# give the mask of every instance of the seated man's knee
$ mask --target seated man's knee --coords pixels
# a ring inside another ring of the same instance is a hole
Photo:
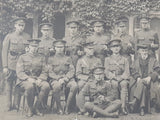
[[[48,82],[44,81],[43,83],[42,81],[42,88],[40,89],[45,90],[50,90],[50,87]]]
[[[111,84],[114,88],[118,88],[118,82],[113,80],[112,80]]]
[[[121,82],[120,83],[121,88],[127,88],[129,83],[127,82],[129,81],[124,80]]]
[[[113,102],[116,104],[122,104],[122,101],[118,99]]]
[[[85,82],[86,81],[82,81],[82,80],[78,82],[78,86],[80,89],[84,86]]]
[[[61,89],[61,84],[57,81],[55,81],[51,83],[52,89],[53,87],[53,92],[60,91]]]
[[[94,106],[94,104],[90,102],[86,102],[84,105],[85,109],[87,109],[92,110]]]
[[[24,89],[27,91],[34,90],[34,85],[33,84],[28,82],[29,83],[24,84]]]
[[[76,82],[72,82],[69,87],[70,87],[70,91],[73,92],[77,90],[78,90],[78,86]]]

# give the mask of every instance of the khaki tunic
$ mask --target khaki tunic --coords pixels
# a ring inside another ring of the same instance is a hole
[[[104,64],[104,60],[107,55],[107,50],[108,50],[106,45],[110,39],[111,37],[112,36],[103,34],[101,35],[93,34],[92,36],[88,37],[87,42],[94,42],[95,46],[94,49],[95,55],[96,57],[101,59],[102,63],[103,64]]]
[[[19,84],[22,80],[22,82],[26,80],[31,77],[32,79],[32,77],[38,79],[40,79],[44,81],[47,81],[47,70],[46,65],[45,58],[38,54],[35,54],[27,53],[25,54],[20,56],[17,63],[16,69],[17,77],[18,77],[20,81],[16,83]]]
[[[2,59],[3,67],[7,67],[12,70],[16,70],[16,64],[18,59],[20,55],[25,53],[25,44],[26,44],[28,39],[30,39],[30,36],[26,33],[23,32],[22,34],[18,35],[14,32],[13,33],[9,33],[5,38],[3,42],[2,55]]]
[[[136,38],[135,44],[137,47],[137,44],[142,44],[140,43],[144,44],[142,43],[150,45],[152,43],[156,44],[157,46],[151,48],[150,53],[151,55],[155,56],[155,52],[159,47],[159,40],[157,32],[152,30],[142,31],[144,30],[139,30],[139,31],[135,33],[135,40]],[[153,41],[149,40],[152,39],[153,39]]]
[[[129,63],[127,59],[127,58],[124,57],[120,55],[115,58],[112,54],[112,56],[106,58],[105,61],[105,74],[108,79],[112,79],[111,75],[113,74],[115,75],[117,79],[125,80],[129,78],[130,74],[129,67]]]
[[[78,51],[83,51],[82,43],[83,44],[85,42],[83,38],[82,40],[82,37],[78,34],[72,37],[71,36],[67,36],[63,39],[66,41],[66,48],[65,49],[66,55],[71,57],[72,58],[72,62],[74,66],[75,68],[76,66],[77,60],[83,55],[79,54],[78,55]]]
[[[64,77],[69,79],[73,78],[75,69],[74,70],[74,66],[73,66],[71,58],[67,56],[63,55],[58,55],[56,54],[55,56],[51,57],[49,57],[48,61],[49,73],[49,77],[52,79],[57,81],[59,79]]]
[[[113,101],[118,100],[119,96],[118,88],[114,87],[110,81],[102,81],[101,83],[97,83],[97,81],[93,79],[90,79],[83,89],[84,91],[85,96],[89,96],[90,103],[91,102],[92,102],[96,105],[103,109],[104,109],[110,105],[111,105]],[[98,97],[100,96],[104,96],[105,100],[106,101],[101,101]]]
[[[53,46],[53,42],[56,41],[54,38],[46,38],[40,37],[42,38],[38,38],[42,41],[39,43],[39,48],[38,53],[42,54],[48,58],[50,56],[51,52],[55,52],[54,51]],[[52,50],[51,51],[51,49],[52,49]],[[52,54],[53,54],[54,53],[52,53]]]
[[[130,56],[130,54],[134,54],[134,44],[135,42],[131,35],[129,35],[126,33],[124,34],[117,34],[116,36],[120,38],[122,41],[121,46],[122,44],[121,54],[125,56]],[[130,43],[131,46],[129,46]]]
[[[100,59],[93,56],[91,57],[84,56],[78,60],[76,68],[77,68],[76,71],[76,77],[80,80],[82,80],[87,81],[87,80],[89,77],[91,73],[91,72],[94,68],[102,66],[102,63]]]

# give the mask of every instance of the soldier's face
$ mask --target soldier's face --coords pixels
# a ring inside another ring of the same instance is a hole
[[[94,32],[97,33],[102,33],[104,30],[103,25],[94,25]]]
[[[28,51],[31,53],[36,53],[38,49],[38,47],[37,46],[33,46],[29,45],[29,47]]]
[[[84,50],[87,56],[92,56],[94,53],[94,49],[92,48],[86,48],[88,47],[84,48]]]
[[[14,26],[16,31],[20,33],[23,32],[25,27],[25,23],[15,23],[15,25]]]
[[[110,47],[110,50],[114,53],[112,54],[116,54],[120,52],[121,47],[118,45],[116,46],[114,46]]]
[[[64,48],[64,46],[60,46],[59,48],[59,46],[55,46],[56,53],[64,53],[65,46]]]
[[[104,73],[100,73],[102,74],[94,74],[95,79],[97,82],[103,80],[104,80]]]
[[[76,34],[77,34],[78,30],[78,26],[76,25],[72,26],[69,26],[68,30],[69,30],[70,35],[72,36]]]
[[[149,21],[141,21],[141,28],[145,30],[146,29],[150,28],[150,26]]]
[[[146,60],[148,57],[149,53],[148,49],[140,49],[138,50],[140,55],[143,60]]]
[[[126,31],[126,26],[124,25],[122,25],[118,27],[119,34],[120,33],[125,33]]]
[[[49,37],[51,33],[51,30],[49,29],[41,29],[42,36],[47,37]]]

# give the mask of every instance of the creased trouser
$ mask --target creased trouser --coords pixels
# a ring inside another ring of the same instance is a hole
[[[147,87],[148,86],[144,85],[143,81],[140,81],[137,85],[135,90],[134,93],[134,97],[139,101],[140,105],[140,107],[145,107],[146,105],[145,106],[146,102],[147,91]]]
[[[85,96],[84,93],[85,95],[85,90],[83,89],[86,83],[86,81],[84,80],[79,80],[78,83],[79,91],[77,95],[76,96],[76,101],[77,107],[81,110],[79,111],[84,112]]]
[[[15,83],[17,78],[16,73],[17,72],[13,70],[9,70],[9,75],[5,78],[6,80],[6,87],[7,101],[7,107],[10,108],[12,107],[12,97],[14,87],[13,89],[13,87]]]
[[[38,110],[39,109],[43,108],[44,109],[46,107],[44,102],[45,100],[46,95],[48,98],[48,96],[50,89],[49,83],[46,81],[42,81],[41,83],[36,86],[39,88],[39,92],[37,101],[36,104],[37,102],[36,106]],[[41,107],[40,108],[40,106],[41,106]]]
[[[128,84],[129,84],[127,80],[125,80],[121,81],[118,85],[118,81],[116,81],[112,80],[112,86],[113,84],[116,89],[116,86],[120,88],[120,97],[122,104],[122,108],[125,108],[126,106],[127,101],[128,103]]]
[[[18,90],[23,92],[24,90],[24,94],[27,101],[27,105],[31,111],[33,108],[34,101],[35,95],[35,90],[34,86],[32,82],[24,81],[22,82],[16,86],[20,89]]]
[[[70,105],[73,98],[77,92],[78,87],[77,84],[74,79],[72,79],[69,81],[70,82],[66,84],[65,89],[69,89],[69,93],[67,97],[65,98],[67,98],[66,103],[66,108],[67,110]],[[58,81],[53,81],[51,84],[51,85],[53,89],[53,96],[56,102],[58,108],[61,108],[60,98],[62,89],[62,84]]]
[[[95,112],[103,116],[108,117],[112,117],[117,114],[114,113],[121,107],[121,101],[120,100],[116,100],[114,101],[109,101],[112,103],[110,104],[104,109],[103,109],[96,105],[93,104],[95,103],[90,102],[86,102],[85,105],[85,109],[86,111]]]

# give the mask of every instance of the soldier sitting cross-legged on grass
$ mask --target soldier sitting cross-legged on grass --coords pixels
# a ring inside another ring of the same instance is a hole
[[[83,114],[84,112],[84,106],[85,100],[83,99],[85,99],[84,95],[83,91],[84,93],[83,89],[88,80],[91,76],[91,70],[95,68],[95,67],[99,67],[100,65],[102,68],[102,63],[100,59],[95,57],[94,54],[94,48],[95,44],[92,42],[86,42],[84,45],[84,49],[85,55],[78,60],[76,68],[76,75],[79,89],[78,93],[76,97],[76,103],[80,111],[79,114]]]
[[[88,113],[92,114],[93,117],[103,116],[104,117],[118,117],[118,113],[120,108],[121,108],[121,102],[119,98],[118,85],[117,86],[112,83],[112,82],[108,80],[106,81],[104,78],[104,68],[102,67],[98,67],[94,69],[93,70],[93,75],[89,80],[83,89],[85,94],[85,98],[89,97],[88,102],[85,103],[85,109]]]

